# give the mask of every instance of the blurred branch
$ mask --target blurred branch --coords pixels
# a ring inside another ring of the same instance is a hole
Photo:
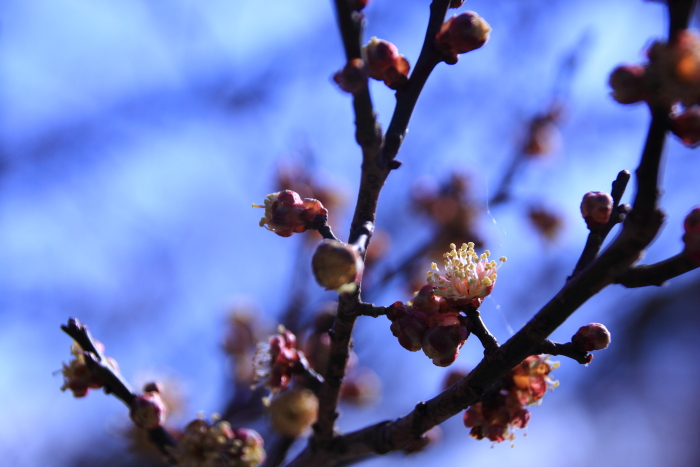
[[[380,316],[386,315],[387,308],[382,306],[376,306],[370,303],[361,303],[359,307],[359,314],[363,316],[368,316],[376,318]]]
[[[617,278],[615,282],[629,288],[643,287],[648,286],[660,286],[669,280],[699,267],[689,259],[684,252],[660,262],[653,264],[636,266],[630,268]]]
[[[112,394],[130,407],[137,396],[133,393],[128,384],[119,373],[114,370],[106,361],[104,356],[98,349],[87,327],[75,318],[69,318],[67,325],[61,325],[61,329],[76,341],[83,350],[86,364],[90,372],[97,376],[104,381],[104,393]],[[162,427],[162,426],[147,430],[149,438],[165,456],[169,456],[167,447],[176,445],[174,438]]]

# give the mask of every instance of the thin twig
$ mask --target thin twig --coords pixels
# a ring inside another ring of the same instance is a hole
[[[587,352],[576,349],[571,342],[564,344],[554,342],[547,339],[542,342],[535,355],[544,354],[549,354],[555,356],[564,356],[572,359],[581,364],[588,364],[593,360],[593,355]]]
[[[386,316],[387,307],[381,306],[376,306],[370,303],[360,303],[359,310],[359,314],[363,316],[367,316],[376,318],[380,316]]]
[[[490,333],[482,319],[478,310],[471,307],[467,307],[463,309],[469,321],[469,329],[472,334],[476,335],[484,348],[484,352],[486,355],[490,355],[500,347],[495,337]]]
[[[605,239],[613,227],[624,220],[627,209],[620,206],[620,202],[625,190],[631,176],[627,169],[619,172],[616,179],[612,184],[611,196],[613,200],[613,205],[610,217],[606,225],[602,228],[598,230],[591,230],[588,236],[586,244],[572,274],[569,279],[577,274],[582,270],[596,258]]]

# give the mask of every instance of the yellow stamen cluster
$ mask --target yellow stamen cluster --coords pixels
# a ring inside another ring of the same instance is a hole
[[[269,230],[274,230],[269,226],[271,221],[272,217],[273,202],[277,201],[279,192],[266,195],[266,199],[264,201],[264,205],[252,204],[253,208],[265,208],[265,214],[259,222],[259,226],[264,227]]]
[[[443,255],[444,259],[445,273],[441,276],[436,262],[431,264],[431,269],[428,273],[428,284],[436,286],[435,295],[456,300],[482,298],[489,294],[497,278],[496,270],[501,266],[494,260],[489,261],[490,251],[486,250],[479,256],[475,251],[473,242],[461,246],[459,251],[454,243],[449,245],[451,250]],[[500,257],[501,264],[506,261],[506,257]]]

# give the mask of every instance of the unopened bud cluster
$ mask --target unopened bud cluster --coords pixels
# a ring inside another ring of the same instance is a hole
[[[179,467],[256,467],[264,461],[266,456],[262,437],[254,430],[243,428],[233,430],[228,422],[219,420],[212,423],[202,418],[190,422],[185,428],[184,432],[176,445],[168,448],[168,452]]]
[[[254,357],[255,378],[257,383],[265,385],[274,393],[286,390],[299,366],[302,365],[305,360],[303,353],[296,348],[296,336],[291,332],[287,330],[282,330],[281,334],[270,336],[267,343],[259,343],[257,352]]]
[[[700,145],[700,118],[697,113],[700,102],[700,39],[697,34],[683,29],[669,42],[654,42],[648,51],[648,63],[641,65],[621,65],[613,71],[609,81],[614,99],[623,104],[629,104],[645,101],[652,106],[669,107],[680,104],[684,109],[672,115],[672,131],[688,146]]]
[[[72,358],[68,364],[63,363],[61,373],[64,379],[61,391],[69,390],[73,393],[74,397],[78,398],[86,396],[90,389],[98,389],[104,387],[104,381],[98,376],[92,373],[88,368],[86,361],[86,354],[76,342],[71,347]],[[116,361],[109,357],[105,357],[107,363],[114,371],[118,373],[119,369]],[[104,346],[98,341],[94,341],[100,352],[104,352]]]
[[[700,265],[700,207],[695,207],[686,217],[684,223],[684,230],[685,232],[682,238],[685,245],[684,251],[688,258],[696,265]]]
[[[559,366],[558,362],[548,362],[548,356],[530,356],[512,370],[498,382],[501,389],[487,392],[481,401],[469,407],[464,415],[464,423],[467,428],[471,428],[470,436],[479,439],[487,438],[495,443],[514,439],[513,429],[526,427],[530,419],[530,412],[525,408],[540,401],[548,389],[558,386],[558,382],[551,380],[550,372]]]
[[[265,214],[260,221],[260,226],[264,227],[282,237],[288,237],[295,233],[301,233],[326,223],[328,212],[318,200],[309,198],[302,199],[296,192],[289,190],[284,190],[279,192],[267,195],[263,205],[252,204],[254,208],[265,208]]]
[[[609,193],[597,192],[587,192],[584,196],[580,206],[581,213],[589,229],[596,232],[607,224],[611,215],[613,207],[613,199]]]
[[[410,351],[422,350],[437,366],[448,366],[454,362],[458,355],[461,348],[469,335],[466,318],[457,310],[451,307],[445,298],[436,296],[432,285],[425,285],[419,292],[411,305],[396,302],[387,309],[387,317],[392,321],[391,332],[398,338],[400,345]]]
[[[403,55],[399,54],[398,48],[393,43],[373,37],[372,37],[367,45],[363,46],[362,53],[368,75],[375,80],[383,81],[387,86],[393,89],[398,89],[407,82],[410,65]]]

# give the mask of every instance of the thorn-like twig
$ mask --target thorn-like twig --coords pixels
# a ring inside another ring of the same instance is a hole
[[[548,339],[543,341],[539,349],[533,355],[548,354],[555,356],[562,356],[570,358],[581,364],[587,364],[591,362],[593,358],[593,355],[587,352],[576,349],[571,342],[563,344],[554,342]]]

